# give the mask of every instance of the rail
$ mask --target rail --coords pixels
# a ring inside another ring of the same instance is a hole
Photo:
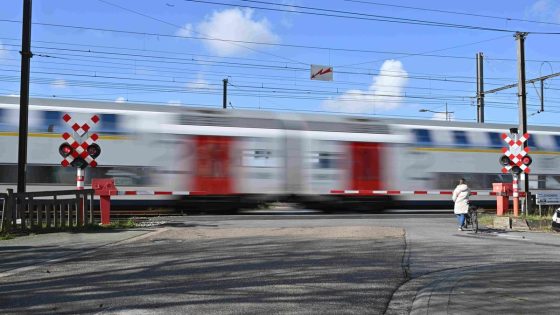
[[[3,200],[2,215],[0,223],[0,232],[11,231],[19,229],[24,230],[37,230],[53,228],[81,226],[85,223],[93,224],[94,220],[93,209],[94,189],[75,190],[47,191],[19,193],[14,193],[12,189],[8,189],[6,193],[0,194],[0,198]]]

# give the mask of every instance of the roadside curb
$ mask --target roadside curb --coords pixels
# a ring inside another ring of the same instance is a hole
[[[385,313],[388,315],[415,314],[428,314],[426,311],[429,301],[424,301],[429,294],[433,289],[441,287],[445,282],[456,281],[457,275],[463,276],[467,273],[474,273],[481,268],[488,268],[496,264],[489,264],[487,265],[482,265],[466,266],[435,271],[428,273],[412,279],[402,284],[396,291],[393,296]]]
[[[492,282],[492,278],[487,279],[488,273],[504,272],[504,264],[523,270],[525,270],[524,266],[532,266],[543,262],[539,261],[511,261],[509,262],[500,262],[489,264],[465,266],[431,272],[410,280],[399,287],[393,296],[385,313],[390,315],[413,314],[447,314],[453,311],[448,309],[451,304],[462,303],[461,296],[470,296],[470,292],[454,292],[461,286],[462,282],[468,282],[484,276],[484,284],[488,281]],[[516,288],[506,288],[506,292],[496,289],[486,292],[487,300],[482,302],[477,310],[478,313],[492,313],[490,308],[485,310],[484,304],[488,305],[493,303],[500,297],[514,295],[513,293],[508,294],[507,290],[512,290]],[[547,281],[555,281],[549,279],[550,275],[545,274],[542,279],[538,279],[532,278],[540,285],[545,285]],[[517,271],[513,271],[517,277],[525,278],[523,272]],[[498,275],[496,279],[502,280],[507,279],[516,281],[502,275]],[[544,263],[554,267],[556,262],[550,261]],[[464,291],[464,286],[460,291]]]

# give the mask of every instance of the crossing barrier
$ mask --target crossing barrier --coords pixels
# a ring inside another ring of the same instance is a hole
[[[110,224],[111,196],[121,196],[158,195],[177,196],[181,196],[204,195],[204,192],[196,191],[159,191],[137,190],[120,190],[115,186],[114,179],[98,179],[94,178],[92,181],[92,188],[95,192],[95,195],[100,197],[100,202],[101,224],[103,225]]]
[[[331,190],[330,193],[335,195],[350,196],[384,196],[391,195],[389,196],[404,195],[442,195],[453,196],[453,190],[409,190],[405,191],[397,190]],[[509,196],[513,196],[513,192],[509,184],[495,183],[493,186],[493,191],[471,191],[470,196],[495,196],[497,199],[497,215],[504,215],[508,212]],[[519,192],[519,197],[525,197],[525,192]],[[514,213],[515,216],[518,216],[518,213]]]

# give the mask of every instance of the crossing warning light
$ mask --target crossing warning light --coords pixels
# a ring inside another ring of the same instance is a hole
[[[522,158],[522,162],[525,166],[529,166],[532,162],[532,160],[531,156],[527,155],[526,155]]]
[[[65,142],[59,146],[59,152],[62,157],[65,158],[67,157],[72,153],[73,149],[69,143]]]
[[[101,149],[99,145],[97,143],[93,143],[89,145],[86,151],[92,159],[96,159],[101,153]]]
[[[504,155],[499,158],[499,162],[501,166],[509,166],[510,164],[510,158],[508,156]]]

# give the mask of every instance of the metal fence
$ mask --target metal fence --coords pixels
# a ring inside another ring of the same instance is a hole
[[[35,230],[55,228],[81,226],[88,223],[90,224],[94,223],[93,209],[94,189],[76,190],[50,191],[18,193],[14,193],[12,189],[8,189],[7,193],[0,194],[0,198],[3,202],[0,231],[29,230]]]

